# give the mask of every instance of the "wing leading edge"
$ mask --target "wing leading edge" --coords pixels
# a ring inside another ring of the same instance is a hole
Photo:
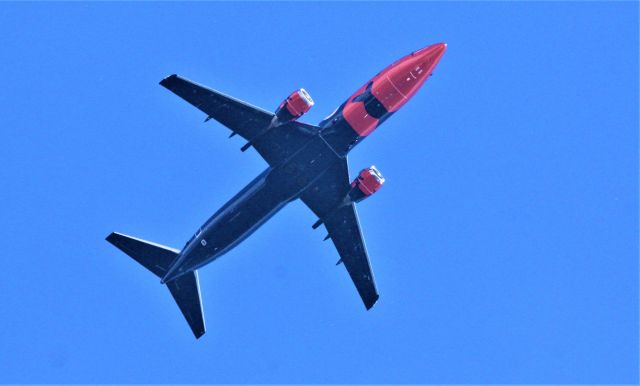
[[[295,121],[274,125],[274,114],[265,110],[186,79],[174,74],[162,80],[160,84],[208,115],[206,120],[214,119],[232,131],[231,136],[238,134],[248,142],[241,150],[245,150],[252,145],[264,159],[272,166],[277,164],[287,158],[313,137],[319,128],[315,126]]]
[[[379,297],[364,240],[356,211],[355,204],[351,203],[345,204],[344,199],[350,189],[347,160],[341,159],[302,194],[301,199],[323,222],[340,256],[339,264],[341,261],[346,268],[367,310],[373,306]]]

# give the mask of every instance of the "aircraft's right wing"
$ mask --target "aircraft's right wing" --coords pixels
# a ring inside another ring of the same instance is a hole
[[[302,194],[301,199],[323,222],[340,256],[340,260],[346,268],[366,308],[370,309],[379,298],[374,278],[354,203],[338,207],[350,188],[347,163],[346,159],[341,159]]]
[[[250,143],[270,165],[274,165],[285,159],[299,148],[315,134],[317,127],[294,121],[268,129],[274,117],[273,113],[264,110],[174,74],[162,80],[160,84],[202,111],[207,115],[207,119],[212,118],[232,130],[232,134],[238,134],[248,141],[243,150],[247,148]]]

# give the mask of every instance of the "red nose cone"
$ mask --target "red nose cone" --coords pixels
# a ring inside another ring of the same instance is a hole
[[[412,97],[424,83],[431,74],[443,55],[446,49],[446,44],[442,43],[438,43],[426,47],[412,53],[400,59],[384,70],[374,78],[373,91],[376,96],[389,112],[396,111]]]
[[[353,130],[357,132],[360,137],[366,136],[378,126],[382,117],[386,114],[395,112],[407,102],[418,90],[431,74],[446,50],[446,44],[438,43],[424,48],[407,55],[384,69],[354,93],[347,101],[342,109],[342,115]]]
[[[402,59],[388,74],[389,78],[403,95],[407,99],[411,98],[417,91],[431,74],[443,55],[446,49],[446,44],[440,43],[426,47],[411,54]]]
[[[447,47],[447,43],[437,43],[439,44],[434,44],[417,51],[412,54],[412,56],[420,58],[420,61],[431,70],[433,70],[440,60],[445,52]]]

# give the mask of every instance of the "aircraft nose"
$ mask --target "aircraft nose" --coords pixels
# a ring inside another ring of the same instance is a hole
[[[420,62],[424,64],[429,69],[428,73],[431,73],[442,57],[447,47],[447,43],[438,43],[426,47],[414,52],[413,56]]]
[[[385,106],[390,111],[395,111],[403,104],[412,97],[432,73],[434,69],[442,57],[447,47],[446,43],[436,43],[413,52],[402,59],[395,65],[384,73],[393,85],[393,89],[397,90],[401,94],[394,98],[390,97],[391,102],[387,102]],[[381,101],[384,105],[385,100]]]

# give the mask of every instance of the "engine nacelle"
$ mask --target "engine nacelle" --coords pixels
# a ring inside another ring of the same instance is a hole
[[[362,170],[351,184],[351,189],[340,204],[339,204],[326,216],[330,215],[341,207],[362,201],[372,195],[380,189],[385,182],[384,178],[374,165]],[[312,225],[313,229],[317,228],[324,222],[324,218],[321,218]],[[325,240],[329,238],[329,234],[325,239]]]
[[[309,110],[314,105],[314,101],[305,89],[302,88],[296,91],[295,91],[282,102],[276,111],[275,114],[279,122],[286,122],[298,119],[300,117]]]
[[[372,195],[380,189],[384,183],[385,179],[375,166],[371,166],[362,170],[351,184],[352,187],[349,193],[349,199],[354,202],[359,202]]]

